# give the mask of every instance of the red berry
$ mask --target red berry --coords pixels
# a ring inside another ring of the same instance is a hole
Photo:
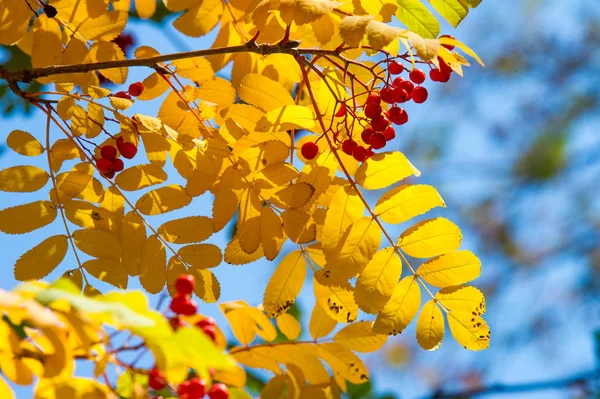
[[[454,45],[446,44],[442,44],[442,46],[449,50],[453,50],[455,47]],[[456,38],[450,35],[441,35],[440,38],[445,38],[454,39]]]
[[[351,139],[346,139],[342,144],[342,150],[345,154],[350,155],[354,154],[353,153],[353,151],[357,146],[358,144],[354,141]]]
[[[418,69],[414,69],[414,70],[410,72],[409,77],[411,81],[417,84],[420,84],[424,82],[426,78],[425,74],[422,70]]]
[[[114,97],[122,98],[126,99],[131,100],[131,96],[127,93],[123,91],[120,91],[116,93],[115,92]]]
[[[207,384],[206,380],[197,377],[189,380],[188,397],[191,399],[199,399],[205,396]]]
[[[380,95],[376,93],[372,93],[367,97],[366,104],[373,103],[380,104],[381,100],[381,99]]]
[[[98,169],[101,173],[108,174],[113,171],[113,162],[109,159],[105,158],[101,158],[96,161],[96,165]]]
[[[452,69],[451,68],[442,58],[438,56],[437,58],[440,66],[440,68],[439,68],[442,73],[452,73]]]
[[[180,384],[177,390],[177,395],[178,393],[179,398],[186,399],[191,399],[190,392],[190,386],[191,382],[189,381],[184,381],[184,382]]]
[[[368,156],[367,151],[364,147],[360,146],[356,146],[358,147],[355,147],[351,155],[355,158],[354,159],[360,162],[366,160]]]
[[[206,326],[216,326],[216,321],[211,317],[207,317],[199,321],[195,324],[196,326],[202,329]]]
[[[308,160],[310,160],[314,159],[317,155],[319,151],[319,148],[317,144],[313,142],[307,142],[302,145],[301,149],[301,153],[304,158]]]
[[[391,126],[390,125],[383,133],[384,138],[385,136],[386,141],[389,141],[395,138],[395,129]]]
[[[103,176],[108,179],[112,179],[115,175],[115,171],[112,171],[108,173],[102,173],[102,177]]]
[[[433,68],[435,69],[430,70],[429,75],[430,75],[430,79],[435,82],[439,82],[441,79],[440,74],[441,76],[441,71],[437,68]]]
[[[178,294],[171,300],[170,308],[174,313],[178,314],[187,315],[191,315],[195,314],[197,309],[197,305],[195,301],[191,300],[188,295],[182,295]]]
[[[169,319],[169,322],[173,330],[177,330],[178,328],[186,326],[185,325],[185,323],[177,316]]]
[[[371,147],[375,149],[380,149],[384,147],[386,143],[386,139],[384,135],[381,133],[376,133],[371,136],[369,144],[370,142]]]
[[[113,171],[115,172],[119,172],[123,170],[124,168],[124,164],[122,160],[120,159],[117,159],[113,160]]]
[[[101,157],[113,160],[116,158],[117,154],[117,148],[111,145],[106,145],[101,148]]]
[[[210,337],[213,342],[216,342],[216,328],[213,324],[212,326],[207,325],[202,328],[203,332]]]
[[[137,153],[137,148],[133,143],[129,142],[125,142],[121,144],[120,145],[117,141],[117,146],[123,157],[128,159],[132,159]]]
[[[447,83],[450,80],[451,76],[451,72],[447,72],[441,71],[439,74],[439,82],[443,83]]]
[[[421,86],[418,86],[414,89],[413,94],[413,101],[416,103],[423,103],[427,100],[428,96],[428,92],[426,88]]]
[[[394,88],[393,92],[394,102],[397,103],[403,103],[409,100],[410,99],[410,95],[403,89],[399,88]]]
[[[370,128],[366,128],[361,134],[361,137],[362,141],[368,144],[371,136],[374,132],[375,133],[374,129]]]
[[[178,294],[179,295],[183,295],[190,294],[193,292],[195,285],[195,280],[193,276],[189,274],[181,274],[176,280],[175,284],[175,288]]]
[[[142,82],[135,82],[130,85],[128,90],[130,95],[137,97],[137,96],[141,95],[144,89],[144,86]]]
[[[400,63],[396,61],[393,61],[388,64],[388,71],[393,75],[397,75],[403,72],[404,68],[404,66]]]
[[[389,113],[389,117],[392,122],[393,123],[397,125],[402,125],[408,122],[408,115],[406,111],[404,109],[396,107],[394,107],[390,109]]]
[[[401,89],[405,90],[408,94],[410,96],[414,88],[414,84],[409,80],[405,80],[401,78],[398,78],[394,80],[393,84],[397,89]]]
[[[382,116],[380,118],[376,119],[374,119],[371,123],[372,128],[376,131],[381,132],[385,130],[388,126],[389,125],[389,121],[386,117]]]
[[[389,104],[393,104],[394,100],[393,99],[392,90],[391,92],[391,87],[384,87],[380,92],[380,96],[382,101]]]
[[[227,386],[221,383],[216,383],[211,386],[211,387],[208,392],[208,395],[210,399],[228,399],[229,397]]]
[[[346,115],[346,108],[345,104],[342,103],[340,106],[339,110],[335,113],[335,117],[342,117]]]
[[[149,372],[149,376],[148,383],[149,387],[155,390],[159,390],[163,389],[166,385],[166,381],[164,376],[162,372],[155,368],[154,368]]]
[[[375,119],[380,116],[382,111],[382,107],[378,104],[374,103],[368,103],[365,107],[365,116],[370,119]]]

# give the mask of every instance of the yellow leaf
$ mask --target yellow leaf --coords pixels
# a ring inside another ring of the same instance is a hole
[[[92,275],[98,279],[121,289],[127,288],[128,276],[126,269],[122,266],[120,262],[108,259],[93,259],[84,262],[82,266]]]
[[[79,377],[74,377],[66,379],[41,379],[35,389],[35,394],[34,399],[96,399],[101,399],[110,397],[111,393],[108,387],[95,380]]]
[[[299,336],[301,332],[301,325],[295,317],[288,313],[284,313],[277,317],[276,321],[279,329],[288,339],[292,341],[296,340]]]
[[[95,103],[88,103],[87,119],[87,123],[86,138],[93,138],[99,135],[102,131],[104,125],[105,119],[103,108],[99,105]]]
[[[460,286],[456,287],[447,287],[442,289],[436,294],[435,299],[439,301],[444,307],[454,312],[462,312],[474,315],[481,315],[485,313],[486,309],[485,297],[477,288],[469,286]]]
[[[233,216],[238,208],[240,191],[243,186],[241,176],[234,166],[229,166],[223,173],[219,183],[214,193],[215,197],[213,203],[213,228],[215,232],[223,229]]]
[[[478,55],[470,48],[463,43],[455,39],[454,39],[447,37],[440,37],[438,41],[442,44],[446,44],[453,45],[459,48],[464,52],[470,56],[477,60],[478,63],[482,66],[484,66],[484,64]]]
[[[428,185],[402,185],[389,191],[380,198],[375,207],[374,212],[379,216],[381,220],[387,223],[402,223],[416,216],[423,214],[436,207],[445,207],[445,203],[435,188]]]
[[[147,19],[151,18],[154,14],[156,10],[157,4],[154,0],[135,0],[135,8],[138,15],[141,19]]]
[[[345,278],[351,278],[362,272],[365,267],[373,257],[380,245],[381,241],[381,231],[379,227],[371,217],[364,217],[357,220],[347,228],[335,250],[330,252],[325,252],[328,268]]]
[[[297,250],[289,253],[283,258],[273,273],[265,290],[263,301],[264,312],[271,317],[275,317],[284,313],[291,307],[300,292],[306,277],[306,264],[301,251]]]
[[[311,337],[315,340],[327,336],[335,327],[337,323],[334,319],[329,316],[327,312],[322,308],[320,304],[316,303],[313,309],[309,323],[309,330]]]
[[[459,285],[470,281],[478,277],[481,270],[481,261],[470,251],[463,250],[461,251],[451,252],[431,259],[421,265],[417,270],[417,274],[430,284],[442,288],[455,285]]]
[[[312,197],[315,191],[314,187],[307,183],[299,182],[301,183],[292,184],[275,193],[270,199],[277,207],[284,209],[299,209],[308,203]]]
[[[114,11],[103,12],[103,15],[96,18],[91,18],[87,19],[77,28],[77,32],[85,39],[89,41],[99,41],[110,42],[120,34],[126,26],[128,18],[128,12],[126,11],[112,10]]]
[[[122,252],[122,259],[121,261],[124,268],[130,276],[137,276],[140,272],[140,262],[142,257],[142,253],[146,240],[146,230],[142,217],[133,211],[129,211],[124,217],[121,230],[121,241],[122,245],[126,250]]]
[[[261,221],[260,214],[261,214],[262,202],[260,198],[252,188],[244,190],[240,199],[240,208],[238,216],[238,238],[242,249],[248,253],[252,253],[256,251],[260,245],[261,241],[261,233],[260,229],[261,225]]]
[[[355,355],[352,351],[341,345],[335,342],[333,343],[326,343],[317,345],[317,353],[330,367],[335,377],[344,379],[354,384],[360,384],[369,380],[368,371],[366,367],[359,357]]]
[[[144,90],[138,98],[139,100],[146,101],[154,99],[160,96],[170,89],[170,87],[165,77],[164,78],[156,72],[154,72],[144,79],[142,82],[144,86]],[[112,99],[115,97],[110,97],[112,104]]]
[[[376,49],[383,49],[391,43],[396,42],[398,38],[406,35],[406,31],[402,29],[372,19],[367,25],[366,31],[366,35],[371,46]]]
[[[349,283],[343,286],[331,286],[331,287],[320,284],[316,279],[313,279],[314,294],[317,302],[330,317],[339,322],[346,323],[351,323],[355,321],[358,315],[358,307],[354,301],[353,290]]]
[[[15,279],[22,281],[42,279],[56,268],[62,261],[66,254],[68,247],[68,241],[66,235],[56,235],[46,239],[22,255],[16,262],[14,268]]]
[[[72,235],[76,246],[85,253],[89,255],[97,258],[113,260],[119,262],[121,258],[121,244],[116,236],[108,232],[97,230],[86,229],[84,230],[76,230]]]
[[[42,144],[33,136],[29,133],[21,130],[13,130],[6,139],[6,143],[12,150],[21,155],[28,156],[37,156],[42,154],[45,150]]]
[[[372,323],[367,321],[363,321],[353,323],[345,327],[337,333],[334,337],[335,342],[357,352],[373,352],[379,350],[384,345],[387,340],[387,336],[386,335],[374,333],[372,329]]]
[[[59,101],[56,106],[56,110],[59,116],[63,119],[68,120],[72,117],[75,107],[76,103],[74,99],[75,98],[64,96]]]
[[[193,244],[191,245],[187,245],[180,248],[177,253],[185,263],[200,269],[210,268],[218,266],[222,260],[222,256],[220,248],[213,244]]]
[[[387,187],[411,175],[419,176],[420,172],[410,163],[402,153],[398,152],[385,152],[374,155],[366,161],[362,163],[355,174],[356,182],[365,188],[371,190],[379,189]]]
[[[351,47],[358,47],[361,43],[365,35],[367,26],[370,21],[374,19],[374,16],[366,15],[358,16],[350,15],[344,17],[339,26],[340,34],[346,44]]]
[[[266,112],[288,105],[294,105],[294,101],[288,91],[281,84],[261,75],[252,73],[245,76],[242,80],[238,93],[239,97],[244,101],[261,109]]]
[[[270,206],[265,206],[261,209],[260,224],[261,222],[260,229],[261,233],[260,237],[262,246],[266,259],[271,261],[275,259],[280,252],[283,244],[286,239],[283,232],[282,220],[281,219]]]
[[[264,253],[261,246],[255,253],[249,254],[242,250],[240,245],[239,240],[236,236],[228,243],[224,254],[224,258],[225,262],[234,265],[238,265],[247,264],[255,261],[263,257]]]
[[[390,298],[401,275],[402,265],[402,261],[395,251],[394,247],[386,247],[375,254],[372,259],[358,276],[355,289],[355,299],[359,307],[367,313],[375,314],[381,311]]]
[[[93,205],[93,204],[87,202],[74,200],[64,204],[65,215],[70,222],[85,229],[96,229],[111,232],[116,232],[118,228],[117,219],[114,214],[107,210]]]
[[[62,35],[58,21],[43,14],[34,20],[33,29],[33,46],[31,56],[32,67],[36,68],[62,64],[62,55],[63,49],[62,40]]]
[[[151,164],[146,164],[142,165],[137,165],[126,169],[118,174],[115,179],[115,184],[121,189],[125,191],[134,191],[164,182],[167,178],[167,174],[162,169]]]
[[[279,7],[278,8],[282,19],[287,25],[291,25],[292,21],[299,25],[301,25],[316,21],[318,19],[322,16],[331,13],[336,8],[342,6],[341,2],[326,0],[282,0],[279,2],[272,2]]]
[[[453,311],[448,313],[448,323],[452,334],[456,341],[466,349],[477,351],[489,348],[490,336],[490,330],[487,324],[483,318],[479,316],[475,316],[469,313],[463,312],[455,312]]]
[[[136,203],[136,207],[143,215],[156,215],[161,214],[185,207],[191,202],[192,198],[185,191],[183,187],[176,184],[162,187],[151,191],[143,195]]]
[[[8,399],[13,399],[14,397],[14,393],[13,391],[6,381],[0,375],[0,397]]]
[[[194,293],[206,303],[213,303],[218,301],[220,296],[220,285],[215,275],[211,271],[203,269],[194,269],[196,268],[187,270],[195,277],[196,285],[195,283]]]
[[[426,350],[437,350],[441,345],[444,335],[445,326],[442,312],[436,304],[435,300],[430,300],[422,308],[417,322],[416,333],[416,337],[417,341],[422,348]]]
[[[52,202],[46,201],[36,201],[36,202],[9,208],[0,211],[0,231],[9,234],[22,234],[30,232],[45,226],[53,222],[57,215],[56,207]]]
[[[427,258],[443,254],[457,250],[461,243],[462,239],[462,234],[459,228],[453,223],[447,219],[443,218],[435,218],[422,221],[414,225],[402,233],[398,240],[398,245],[404,252],[410,256],[420,258]]]
[[[166,98],[159,109],[158,116],[164,123],[176,131],[181,135],[187,135],[193,138],[200,138],[200,126],[199,119],[201,118],[199,115],[200,111],[191,109],[187,102],[182,100],[176,91],[171,91]]]
[[[227,370],[228,369],[219,370],[215,370],[215,375],[214,379],[223,383],[229,386],[240,388],[244,388],[246,384],[246,372],[244,368],[237,364],[236,364],[234,368]]]
[[[215,27],[223,15],[224,5],[221,0],[204,0],[190,8],[187,12],[180,16],[173,22],[173,26],[182,33],[188,36],[195,37],[199,37],[207,34]]]
[[[315,124],[315,117],[312,110],[306,107],[297,105],[287,105],[285,106],[270,110],[266,115],[259,120],[256,126],[256,131],[261,132],[279,132],[296,129],[311,129]]]
[[[397,18],[412,31],[423,37],[432,39],[438,36],[440,29],[440,25],[436,18],[432,14],[419,0],[397,0],[399,7],[396,13]]]
[[[396,286],[390,299],[382,311],[377,317],[373,326],[373,331],[379,333],[391,335],[396,335],[402,332],[410,323],[418,312],[421,301],[420,288],[415,277],[409,276],[400,281]]]
[[[214,80],[215,76],[213,69],[210,63],[206,58],[202,57],[187,58],[189,59],[176,60],[172,63],[175,67],[176,74],[191,80],[197,83]]]
[[[345,186],[338,189],[333,196],[327,212],[323,228],[323,232],[321,241],[323,251],[325,252],[334,250],[338,245],[344,234],[350,225],[363,216],[365,209],[364,204],[353,188],[349,186]]]
[[[469,9],[466,5],[459,0],[430,0],[430,3],[436,11],[442,15],[452,26],[456,28],[463,19],[467,16]]]
[[[156,235],[151,235],[146,241],[143,248],[140,264],[140,282],[146,291],[152,294],[159,293],[164,287],[166,280],[166,253],[164,245],[157,237]]]
[[[104,195],[104,189],[101,183],[91,175],[91,170],[85,171],[76,170],[62,173],[56,176],[56,186],[60,194],[63,194],[71,198],[78,198],[86,201],[99,203]],[[65,202],[70,198],[65,198],[61,195],[60,196],[60,202]],[[52,189],[53,195],[55,190]]]
[[[25,36],[31,16],[28,3],[16,0],[4,0],[2,9],[0,9],[0,44],[8,46],[16,43]]]
[[[116,43],[110,42],[95,42],[91,47],[88,55],[90,62],[104,62],[125,60],[126,58],[122,50]],[[103,69],[98,72],[111,81],[116,84],[124,84],[127,79],[128,71],[127,67],[121,67],[117,68]]]
[[[316,226],[308,213],[298,210],[292,209],[284,211],[281,215],[283,222],[283,227],[284,231],[291,241],[300,244],[308,243],[316,238]]]
[[[436,58],[439,50],[440,44],[439,40],[424,38],[420,36],[413,32],[408,32],[407,37],[413,47],[416,51],[417,55],[424,61],[430,61]]]
[[[322,193],[326,191],[331,184],[335,175],[337,168],[337,162],[331,151],[327,151],[319,154],[315,160],[305,164],[297,181],[297,183],[303,182],[311,185],[316,190],[312,198],[314,199],[319,197]]]
[[[196,90],[195,92],[198,99],[208,102],[221,105],[228,105],[233,104],[236,98],[236,94],[231,84],[228,80],[221,78],[217,78],[215,79],[204,82],[201,87]]]
[[[286,394],[286,390],[289,390],[288,386],[292,384],[290,377],[286,375],[276,375],[268,381],[262,388],[260,394],[260,398],[267,399],[283,399],[288,397]]]
[[[219,307],[229,322],[235,336],[243,345],[249,345],[258,333],[264,339],[269,342],[273,341],[277,335],[277,331],[268,318],[262,312],[255,308],[250,307],[243,301],[220,303]]]
[[[34,166],[15,166],[4,169],[0,171],[0,190],[7,192],[33,192],[38,190],[45,186],[49,178],[48,173],[42,169]]]
[[[165,223],[159,227],[158,232],[164,240],[177,244],[183,244],[199,242],[206,240],[213,234],[212,224],[212,220],[205,216],[194,216],[173,220]]]

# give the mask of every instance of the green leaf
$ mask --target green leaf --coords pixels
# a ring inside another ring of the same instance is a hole
[[[457,27],[460,22],[465,18],[468,13],[468,7],[464,5],[460,0],[429,0],[429,2],[437,12],[443,16],[453,27]]]
[[[433,39],[437,37],[440,31],[440,25],[438,21],[427,8],[418,0],[397,0],[398,5],[399,7],[396,13],[396,17],[410,30],[424,38]]]

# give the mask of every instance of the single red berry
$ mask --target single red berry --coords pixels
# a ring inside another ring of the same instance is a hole
[[[435,69],[431,69],[429,73],[430,77],[431,80],[435,82],[440,82],[441,78],[441,71],[437,68],[433,68]]]
[[[182,274],[176,279],[175,286],[178,295],[183,295],[190,294],[193,292],[195,285],[195,280],[193,276],[189,274]]]
[[[203,327],[202,328],[203,332],[210,337],[213,342],[216,342],[216,328],[213,324],[212,326],[208,325]]]
[[[358,147],[355,147],[351,155],[355,158],[354,159],[360,162],[361,162],[367,159],[368,153],[367,155],[367,151],[365,148],[361,146],[356,146]]]
[[[382,108],[379,104],[373,103],[368,103],[365,107],[365,116],[370,119],[375,119],[380,116],[382,112]]]
[[[185,303],[181,314],[188,316],[191,316],[196,314],[197,310],[197,302],[193,300],[190,300]]]
[[[386,141],[389,141],[395,138],[395,129],[391,126],[390,125],[383,133],[384,138],[385,136]]]
[[[108,173],[101,173],[103,177],[107,178],[108,179],[112,179],[115,175],[115,171],[112,171]]]
[[[113,162],[109,159],[105,158],[101,158],[96,161],[96,165],[98,169],[101,173],[103,173],[107,174],[113,171]]]
[[[388,64],[388,71],[393,75],[397,75],[403,72],[404,68],[404,66],[400,63],[396,61],[393,61]]]
[[[342,150],[345,154],[350,155],[354,154],[353,153],[354,147],[355,149],[358,144],[356,142],[351,139],[346,139],[342,144]]]
[[[386,117],[382,116],[381,117],[372,121],[371,124],[372,127],[375,131],[380,132],[384,131],[389,125],[389,121]]]
[[[206,380],[196,377],[189,381],[190,383],[188,393],[190,399],[199,399],[205,396],[206,392],[207,384]]]
[[[417,86],[414,90],[413,95],[413,101],[416,103],[423,103],[427,100],[428,96],[428,92],[426,88],[421,86]]]
[[[450,80],[451,76],[451,72],[447,72],[441,71],[439,74],[439,82],[443,83],[447,83]]]
[[[442,46],[449,50],[453,50],[455,47],[454,45],[448,44],[442,44]],[[454,37],[450,35],[444,34],[446,35],[441,35],[440,38],[447,38],[455,40],[455,37]]]
[[[393,92],[394,102],[397,103],[403,103],[409,100],[410,99],[410,95],[403,89],[399,88],[394,88]]]
[[[409,80],[405,80],[403,79],[400,81],[394,80],[394,85],[396,88],[405,90],[408,94],[409,96],[411,95],[414,88],[414,84]]]
[[[425,74],[422,70],[418,69],[414,69],[414,70],[410,72],[409,77],[411,81],[417,84],[420,84],[424,82],[426,78]]]
[[[196,310],[196,303],[190,299],[189,295],[184,295],[178,294],[171,300],[170,308],[174,313],[178,314],[187,315],[191,315],[195,314]]]
[[[149,372],[149,376],[148,383],[149,387],[155,390],[159,390],[163,389],[166,385],[166,381],[164,376],[162,372],[155,368],[154,368]]]
[[[440,68],[439,68],[442,73],[452,73],[452,69],[451,68],[440,56],[437,57]]]
[[[386,140],[385,136],[381,133],[376,133],[371,136],[369,144],[375,149],[379,149],[383,148],[386,144]]]
[[[302,145],[301,149],[301,153],[304,158],[308,160],[310,160],[314,159],[317,155],[319,151],[319,148],[317,144],[313,142],[307,142]]]
[[[229,394],[227,386],[221,383],[216,383],[211,386],[211,387],[208,392],[208,395],[210,399],[227,399],[229,398]]]
[[[382,101],[389,104],[393,104],[394,100],[393,99],[391,88],[386,86],[380,91],[380,95],[381,101]]]
[[[117,154],[117,148],[111,145],[106,145],[101,148],[101,157],[113,160],[116,158]]]
[[[190,392],[190,386],[191,382],[189,381],[183,381],[179,386],[177,390],[177,395],[178,393],[179,398],[190,399],[191,399]]]
[[[370,139],[371,135],[375,133],[374,129],[369,127],[370,128],[366,128],[361,134],[361,137],[362,141],[368,144]]]
[[[118,148],[124,158],[130,159],[134,158],[137,153],[137,148],[133,143],[129,142],[125,142],[119,145],[117,142],[117,144]]]
[[[195,324],[196,326],[202,329],[206,326],[216,326],[216,321],[211,317],[207,317],[199,321]]]
[[[135,82],[130,85],[128,90],[129,94],[136,97],[142,94],[143,90],[144,90],[144,86],[142,82]]]
[[[120,91],[116,93],[115,92],[114,97],[122,98],[126,99],[131,100],[131,96],[127,93],[123,91]]]
[[[335,113],[335,117],[342,117],[346,115],[346,107],[344,103],[341,103],[339,110]]]
[[[366,104],[373,103],[380,104],[381,100],[381,98],[379,94],[377,93],[372,93],[367,97]]]
[[[124,168],[124,164],[122,160],[120,159],[114,159],[113,162],[113,171],[115,172],[119,172],[123,170]]]
[[[392,122],[393,123],[397,125],[402,125],[408,122],[408,115],[407,113],[404,109],[396,107],[392,107],[394,108],[391,108],[388,114],[389,118]]]
[[[169,319],[169,322],[173,330],[177,330],[178,328],[186,326],[185,325],[185,323],[177,316]]]

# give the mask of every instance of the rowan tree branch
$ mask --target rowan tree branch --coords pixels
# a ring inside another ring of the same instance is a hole
[[[578,385],[585,385],[594,382],[600,383],[600,370],[594,370],[561,379],[543,381],[519,384],[496,384],[485,386],[463,391],[447,392],[440,390],[421,399],[461,399],[492,394],[503,394],[523,392],[540,391],[544,390],[566,388]]]

